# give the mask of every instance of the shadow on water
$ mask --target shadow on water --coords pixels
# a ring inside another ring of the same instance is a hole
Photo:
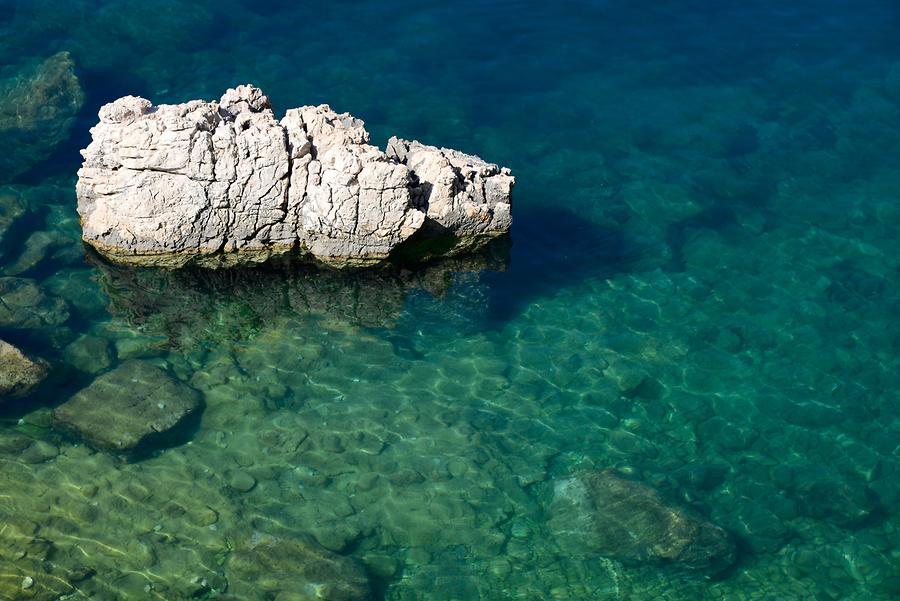
[[[521,209],[516,214],[511,252],[508,238],[499,238],[476,253],[439,260],[414,267],[393,265],[378,269],[338,271],[294,260],[277,260],[256,267],[225,270],[189,269],[174,271],[112,266],[89,250],[89,259],[99,271],[101,287],[110,300],[109,311],[146,333],[165,337],[174,348],[245,339],[280,319],[307,320],[382,330],[401,355],[416,356],[416,347],[404,336],[420,329],[460,333],[501,327],[532,303],[590,279],[605,278],[629,270],[641,255],[641,248],[628,240],[622,231],[594,224],[567,209],[535,210]]]
[[[482,281],[489,286],[489,324],[500,328],[537,299],[552,297],[561,290],[591,279],[610,277],[630,270],[643,253],[641,247],[627,238],[623,230],[598,225],[565,208],[546,209],[521,209],[516,212],[512,231],[513,245],[510,266],[505,272],[483,274]]]
[[[505,269],[508,259],[508,241],[499,239],[474,254],[435,261],[412,269],[394,265],[374,269],[342,271],[323,267],[293,258],[274,260],[258,266],[221,270],[190,268],[173,271],[110,265],[92,251],[88,251],[88,259],[97,268],[101,287],[109,298],[109,311],[147,334],[164,337],[173,349],[247,339],[271,324],[289,320],[357,327],[391,329],[405,308],[408,296],[415,291],[437,298],[447,295],[459,274],[477,274],[483,270]]]

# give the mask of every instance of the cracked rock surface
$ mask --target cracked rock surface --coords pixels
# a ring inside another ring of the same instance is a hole
[[[193,264],[215,267],[259,262],[295,250],[337,267],[370,265],[387,259],[393,250],[419,232],[420,238],[449,237],[444,254],[470,248],[510,229],[510,192],[514,182],[509,170],[459,152],[391,138],[386,153],[371,145],[363,121],[324,105],[290,109],[278,122],[267,97],[256,87],[242,86],[228,90],[218,102],[192,101],[183,104],[154,106],[147,100],[129,95],[101,108],[99,123],[91,129],[93,140],[85,150],[77,188],[84,240],[114,262],[169,267]]]

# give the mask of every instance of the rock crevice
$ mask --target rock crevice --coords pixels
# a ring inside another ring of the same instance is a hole
[[[324,105],[293,108],[278,122],[263,91],[250,85],[228,90],[217,103],[196,100],[181,104],[153,106],[148,100],[128,95],[102,107],[79,173],[77,190],[84,240],[114,262],[169,267],[193,264],[215,267],[263,261],[275,255],[298,251],[337,267],[367,265],[386,260],[394,249],[417,233],[425,237],[447,236],[453,241],[442,253],[464,250],[510,229],[510,193],[515,180],[509,170],[460,152],[392,138],[385,153],[371,144],[363,121]]]

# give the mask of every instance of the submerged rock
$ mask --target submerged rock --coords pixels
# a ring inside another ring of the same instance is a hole
[[[245,546],[236,548],[229,557],[227,565],[230,585],[229,591],[245,599],[267,598],[288,599],[319,599],[327,601],[363,601],[371,598],[371,588],[362,563],[350,557],[342,556],[325,549],[308,537],[278,538],[255,533]]]
[[[68,307],[65,302],[49,295],[33,280],[26,278],[0,277],[0,327],[11,328],[33,329],[58,326],[64,323],[69,317]]]
[[[146,362],[132,360],[101,376],[53,411],[53,426],[74,433],[96,448],[128,454],[145,450],[150,447],[172,442],[178,433],[178,429],[192,416],[201,410],[203,405],[199,393],[188,386],[171,378],[166,372]]]
[[[48,373],[48,365],[42,360],[31,360],[16,347],[0,339],[0,400],[7,397],[18,397],[26,395],[44,380]]]
[[[15,148],[15,152],[0,153],[0,181],[7,181],[26,171],[45,158],[54,147],[68,136],[70,127],[84,100],[84,95],[78,80],[74,73],[74,64],[68,52],[60,52],[34,66],[24,69],[15,77],[0,81],[0,136],[7,148]]]
[[[96,374],[109,368],[113,361],[111,345],[107,339],[86,335],[82,335],[67,346],[63,352],[64,359],[75,368],[88,373]]]
[[[228,90],[219,102],[191,101],[183,104],[154,106],[147,100],[129,95],[103,107],[90,144],[84,151],[77,189],[84,240],[114,262],[170,267],[194,264],[213,267],[252,263],[297,250],[338,268],[379,263],[410,238],[445,238],[440,254],[446,255],[508,231],[510,224],[510,194],[514,179],[507,169],[458,152],[392,138],[388,154],[371,145],[363,121],[324,105],[290,109],[281,121],[276,121],[267,97],[250,85]],[[422,257],[434,256],[434,250],[424,250]]]
[[[108,311],[147,334],[162,336],[171,344],[184,349],[198,345],[219,345],[246,338],[285,318],[320,317],[335,323],[346,323],[366,327],[389,327],[396,324],[411,293],[422,290],[436,297],[447,297],[456,281],[483,270],[504,270],[508,259],[506,240],[498,240],[477,252],[430,263],[419,269],[377,269],[350,273],[292,261],[274,261],[260,267],[223,270],[194,269],[164,270],[112,265],[89,255],[99,274],[98,282],[109,300]],[[481,297],[465,308],[466,319],[471,323],[486,304]]]
[[[49,442],[35,439],[22,433],[10,430],[0,431],[0,457],[7,456],[27,464],[33,464],[42,463],[54,459],[59,453],[58,448]]]
[[[736,548],[729,535],[722,529],[682,508],[666,502],[658,491],[645,484],[627,479],[610,470],[582,474],[557,481],[554,487],[554,495],[550,508],[550,528],[563,550],[573,555],[596,554],[628,562],[671,564],[690,569],[720,571],[731,565],[736,559]]]
[[[0,256],[11,250],[13,237],[17,237],[19,226],[28,213],[28,203],[17,187],[5,186],[0,189]]]

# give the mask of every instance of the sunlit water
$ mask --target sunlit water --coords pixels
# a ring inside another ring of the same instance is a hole
[[[900,8],[889,0],[498,2],[349,2],[0,0],[0,77],[14,78],[23,65],[68,50],[87,98],[67,138],[1,192],[28,207],[0,243],[0,271],[28,289],[25,318],[0,323],[0,337],[52,362],[54,376],[31,398],[3,403],[0,437],[0,597],[51,599],[306,598],[278,594],[280,573],[234,570],[232,554],[269,536],[316,542],[364,563],[377,600],[549,599],[892,599],[900,595],[900,395],[900,240]],[[392,134],[461,149],[510,167],[517,177],[511,255],[412,274],[343,276],[300,268],[224,274],[113,271],[83,251],[75,208],[74,177],[99,106],[126,93],[166,102],[219,97],[226,87],[251,82],[265,89],[277,109],[324,102],[364,118],[377,145]],[[713,577],[668,567],[563,552],[547,519],[555,481],[584,470],[615,468],[731,532],[740,550],[736,566]],[[98,375],[133,357],[149,361],[202,392],[207,407],[190,441],[129,464],[49,429],[49,412]]]

